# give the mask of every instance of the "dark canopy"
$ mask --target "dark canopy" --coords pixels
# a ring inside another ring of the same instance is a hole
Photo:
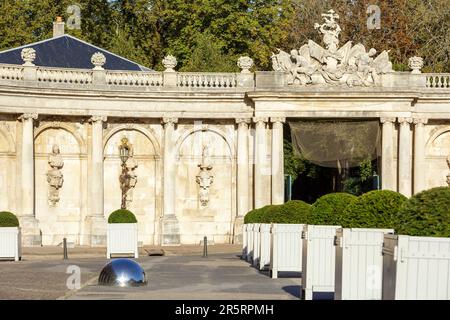
[[[99,52],[103,53],[106,58],[106,63],[103,67],[108,70],[141,71],[149,71],[149,69],[129,60],[92,45],[69,35],[62,36],[27,45],[21,47],[0,52],[0,63],[5,64],[16,64],[20,65],[24,63],[21,57],[21,51],[25,48],[34,48],[36,51],[36,57],[34,64],[38,66],[48,67],[87,69],[91,69],[95,66],[91,63],[91,58],[94,53]]]

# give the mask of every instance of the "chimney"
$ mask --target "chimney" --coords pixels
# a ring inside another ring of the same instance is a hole
[[[57,37],[62,36],[65,34],[65,24],[62,19],[63,18],[59,16],[56,18],[56,22],[53,22],[53,38]]]

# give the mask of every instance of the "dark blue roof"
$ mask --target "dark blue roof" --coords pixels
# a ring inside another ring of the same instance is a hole
[[[99,52],[103,53],[106,58],[106,63],[103,67],[108,70],[143,71],[149,71],[149,69],[129,60],[97,47],[69,35],[65,35],[54,38],[16,48],[0,52],[0,63],[5,64],[16,64],[21,65],[24,63],[21,57],[21,52],[23,48],[34,48],[36,51],[36,57],[34,64],[38,66],[48,67],[87,69],[91,69],[95,66],[91,63],[91,58],[94,53]]]

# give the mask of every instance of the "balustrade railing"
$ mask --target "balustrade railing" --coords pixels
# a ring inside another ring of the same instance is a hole
[[[131,86],[142,86],[159,87],[164,85],[163,74],[159,72],[141,72],[119,71],[107,71],[106,76],[106,82],[108,85]]]
[[[237,77],[235,73],[177,73],[177,86],[187,88],[207,88],[224,89],[235,88],[237,85]]]
[[[23,68],[22,66],[12,65],[0,65],[0,79],[7,80],[23,80]]]
[[[64,69],[48,68],[37,68],[37,80],[40,82],[66,83],[73,84],[91,84],[93,77],[91,70]]]
[[[450,74],[426,74],[426,87],[429,88],[450,88]]]

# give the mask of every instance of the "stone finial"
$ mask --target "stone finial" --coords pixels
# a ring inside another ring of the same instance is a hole
[[[36,53],[35,49],[31,48],[23,48],[21,52],[21,57],[24,62],[23,66],[35,66],[34,63],[33,63],[36,57]]]
[[[410,58],[409,57],[408,65],[411,70],[412,68],[412,74],[420,74],[421,72],[422,67],[423,69],[424,63],[423,58],[415,56]]]
[[[237,62],[238,67],[242,70],[241,73],[250,73],[250,69],[254,64],[254,60],[247,56],[243,56],[238,59],[238,64]]]
[[[165,72],[175,72],[174,68],[177,66],[177,61],[176,57],[175,57],[171,55],[167,55],[162,61],[163,64],[166,69],[165,68]]]
[[[97,52],[92,55],[91,60],[92,64],[96,67],[92,68],[95,70],[104,70],[103,66],[104,66],[106,62],[106,58],[104,54],[100,52]]]

